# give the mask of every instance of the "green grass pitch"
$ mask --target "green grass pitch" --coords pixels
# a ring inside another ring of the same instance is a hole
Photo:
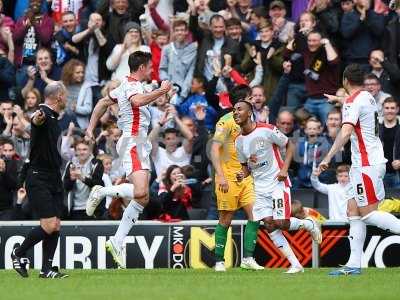
[[[66,270],[70,277],[63,280],[47,280],[39,279],[37,271],[31,271],[29,279],[20,278],[13,270],[0,271],[0,281],[1,299],[7,300],[18,299],[34,300],[39,299],[85,300],[94,299],[98,300],[103,299],[120,300],[124,299],[137,300],[152,299],[156,300],[215,299],[222,300],[241,299],[245,300],[256,299],[287,300],[354,299],[400,299],[400,268],[380,269],[371,268],[363,271],[362,276],[342,277],[331,277],[327,275],[328,269],[307,269],[304,274],[290,275],[282,274],[282,269],[270,269],[258,272],[235,269],[231,269],[224,273],[216,273],[211,270],[195,270],[191,269],[181,270],[162,269],[148,270],[131,269],[127,270]]]

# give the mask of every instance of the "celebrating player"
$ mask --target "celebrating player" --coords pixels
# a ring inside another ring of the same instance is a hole
[[[215,271],[225,271],[224,254],[227,237],[227,232],[234,214],[238,209],[243,208],[248,218],[244,236],[244,258],[241,264],[242,268],[257,270],[265,269],[258,265],[252,256],[256,242],[258,228],[259,224],[252,221],[252,212],[254,197],[253,183],[250,177],[238,182],[235,174],[242,168],[238,160],[234,144],[235,138],[239,135],[240,127],[234,122],[232,112],[225,115],[218,121],[211,149],[211,160],[215,170],[215,189],[219,214],[219,223],[215,230],[215,256],[216,260]],[[230,101],[234,104],[238,99],[242,99],[248,97],[251,91],[247,86],[236,86],[230,93]]]
[[[252,121],[253,112],[251,103],[241,99],[234,107],[233,114],[234,121],[241,127],[241,133],[237,138],[235,142],[239,160],[242,165],[242,171],[237,174],[238,180],[245,180],[252,175],[254,181],[255,197],[255,202],[253,210],[253,218],[255,222],[263,221],[271,239],[275,245],[289,261],[292,265],[286,273],[291,274],[305,271],[296,257],[286,239],[282,233],[282,230],[297,230],[303,228],[310,232],[314,240],[321,244],[322,237],[319,226],[312,218],[306,218],[302,220],[291,217],[290,183],[288,177],[288,170],[294,151],[294,147],[287,137],[274,126],[267,124],[258,124]],[[286,148],[286,155],[284,163],[281,158],[279,148]]]
[[[129,204],[124,211],[122,219],[115,235],[106,242],[106,247],[120,268],[125,268],[125,256],[123,244],[125,238],[148,202],[150,161],[151,143],[146,139],[151,116],[148,105],[166,93],[171,89],[171,84],[167,81],[163,81],[159,89],[146,93],[142,81],[149,80],[152,68],[150,54],[138,51],[131,54],[129,58],[129,64],[131,75],[124,80],[118,88],[112,90],[108,96],[100,100],[94,109],[87,131],[87,136],[93,140],[93,132],[99,119],[105,112],[108,107],[118,102],[119,110],[118,126],[122,129],[123,133],[117,144],[117,150],[127,177],[130,182],[119,185],[106,187],[94,186],[88,198],[86,211],[90,217],[105,196],[120,197],[131,200]]]
[[[379,138],[377,105],[373,96],[363,89],[364,74],[360,66],[356,64],[350,64],[343,73],[343,86],[349,95],[343,106],[343,125],[331,149],[319,166],[321,172],[327,169],[332,158],[350,139],[351,143],[352,163],[349,175],[351,184],[346,192],[348,200],[348,214],[350,222],[350,229],[349,236],[351,252],[349,260],[344,267],[330,273],[330,275],[357,275],[361,273],[361,257],[366,234],[366,225],[373,225],[396,234],[400,234],[400,221],[390,213],[377,210],[379,202],[384,199],[385,194],[383,180],[386,170],[386,164],[382,144]]]

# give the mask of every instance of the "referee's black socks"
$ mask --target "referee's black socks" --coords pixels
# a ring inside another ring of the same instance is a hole
[[[53,258],[57,247],[59,235],[60,235],[59,231],[56,231],[49,235],[43,240],[42,249],[43,253],[42,260],[42,271],[44,272],[48,272],[52,267]]]
[[[40,225],[31,230],[20,247],[15,250],[15,254],[19,257],[23,257],[29,249],[42,240],[44,240],[48,235],[43,229]]]

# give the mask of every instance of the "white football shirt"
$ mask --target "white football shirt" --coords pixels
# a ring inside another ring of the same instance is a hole
[[[253,131],[246,135],[241,134],[236,139],[235,144],[239,160],[242,164],[246,163],[251,172],[254,181],[255,189],[272,190],[278,182],[276,178],[283,165],[283,161],[280,154],[279,148],[282,148],[286,146],[288,142],[288,138],[274,126],[269,124],[257,124],[257,126]],[[290,186],[289,180],[285,181],[286,186]]]
[[[387,161],[384,156],[382,144],[379,138],[379,133],[378,114],[376,102],[373,96],[368,91],[358,91],[347,98],[343,106],[343,124],[347,123],[355,126],[350,139],[351,141],[352,166],[358,167],[376,165],[384,163]]]
[[[109,96],[114,102],[118,103],[119,109],[118,121],[117,122],[118,126],[122,131],[122,136],[127,137],[146,138],[151,118],[150,110],[148,105],[140,106],[134,106],[131,102],[131,98],[136,95],[145,93],[145,89],[143,84],[128,76],[118,87],[110,92]]]

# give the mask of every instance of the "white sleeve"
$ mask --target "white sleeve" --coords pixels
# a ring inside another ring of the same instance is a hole
[[[119,98],[121,98],[121,86],[124,84],[120,84],[118,87],[110,91],[108,97],[109,95],[109,97],[113,102],[117,103]]]
[[[358,121],[360,113],[360,110],[359,101],[351,103],[349,103],[344,105],[343,108],[343,119],[342,124],[348,123],[349,124],[356,125]]]
[[[143,90],[141,84],[137,82],[138,83],[132,84],[131,84],[127,87],[126,92],[126,99],[132,99],[130,98],[136,95],[136,94],[143,93]]]
[[[243,164],[247,163],[247,158],[246,158],[244,153],[243,152],[243,143],[242,139],[238,137],[235,142],[235,147],[236,149],[239,162]]]
[[[315,189],[320,192],[324,194],[328,194],[328,185],[320,182],[318,177],[313,175],[311,175],[310,180],[313,187]]]
[[[273,143],[277,145],[282,148],[286,146],[288,142],[288,137],[281,132],[278,128],[274,126],[274,128],[269,132],[271,132],[270,137]]]

